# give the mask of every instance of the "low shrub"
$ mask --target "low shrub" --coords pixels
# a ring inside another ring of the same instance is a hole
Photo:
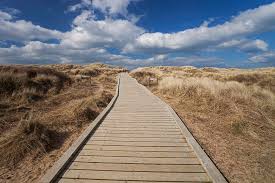
[[[26,119],[22,119],[14,130],[0,139],[0,165],[14,165],[19,162],[22,158],[26,156],[25,154],[33,152],[40,153],[44,153],[51,149],[51,142],[53,139],[53,133],[48,127],[41,123],[35,120],[31,116]]]

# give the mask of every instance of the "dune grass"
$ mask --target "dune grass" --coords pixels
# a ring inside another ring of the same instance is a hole
[[[108,104],[112,98],[115,91],[116,81],[116,75],[121,72],[125,72],[125,69],[101,64],[81,65],[71,65],[50,65],[38,66],[34,65],[26,66],[20,65],[0,66],[0,153],[0,181],[9,182],[36,182],[45,172],[62,154],[85,128],[90,123],[94,120],[97,116]]]
[[[0,141],[0,152],[1,156],[0,163],[1,166],[13,166],[19,162],[25,155],[34,151],[37,153],[46,153],[50,149],[53,142],[54,135],[52,131],[47,127],[43,124],[37,121],[33,120],[31,115],[24,119],[20,120],[16,128],[12,129],[11,133],[6,134],[6,136],[2,137]]]

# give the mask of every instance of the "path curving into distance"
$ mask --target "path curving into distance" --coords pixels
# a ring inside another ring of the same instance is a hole
[[[168,182],[227,182],[223,176],[209,158],[204,152],[188,130],[172,109],[143,86],[137,83],[138,82],[125,73],[120,75],[119,93],[113,105],[92,134],[86,140],[72,157],[64,163],[62,170],[52,171],[47,175],[55,173],[55,179],[45,179],[41,182],[83,183],[90,182],[115,183]]]

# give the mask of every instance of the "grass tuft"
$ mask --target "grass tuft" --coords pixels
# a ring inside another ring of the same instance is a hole
[[[22,119],[12,133],[9,133],[9,135],[5,136],[0,139],[0,165],[11,166],[15,165],[17,163],[26,156],[27,153],[33,152],[40,153],[44,153],[48,151],[51,147],[51,143],[53,139],[52,132],[43,124],[35,120],[33,120],[31,115],[26,119]]]

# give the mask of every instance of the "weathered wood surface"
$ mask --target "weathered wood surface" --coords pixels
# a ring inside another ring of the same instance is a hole
[[[178,123],[177,119],[169,107],[130,77],[126,74],[122,74],[119,87],[119,95],[113,107],[95,132],[85,143],[71,162],[56,181],[61,182],[84,182],[122,183],[129,182],[134,183],[151,182],[227,182],[222,175],[200,147],[196,142],[190,141],[190,137]],[[197,144],[200,149],[198,150]]]

